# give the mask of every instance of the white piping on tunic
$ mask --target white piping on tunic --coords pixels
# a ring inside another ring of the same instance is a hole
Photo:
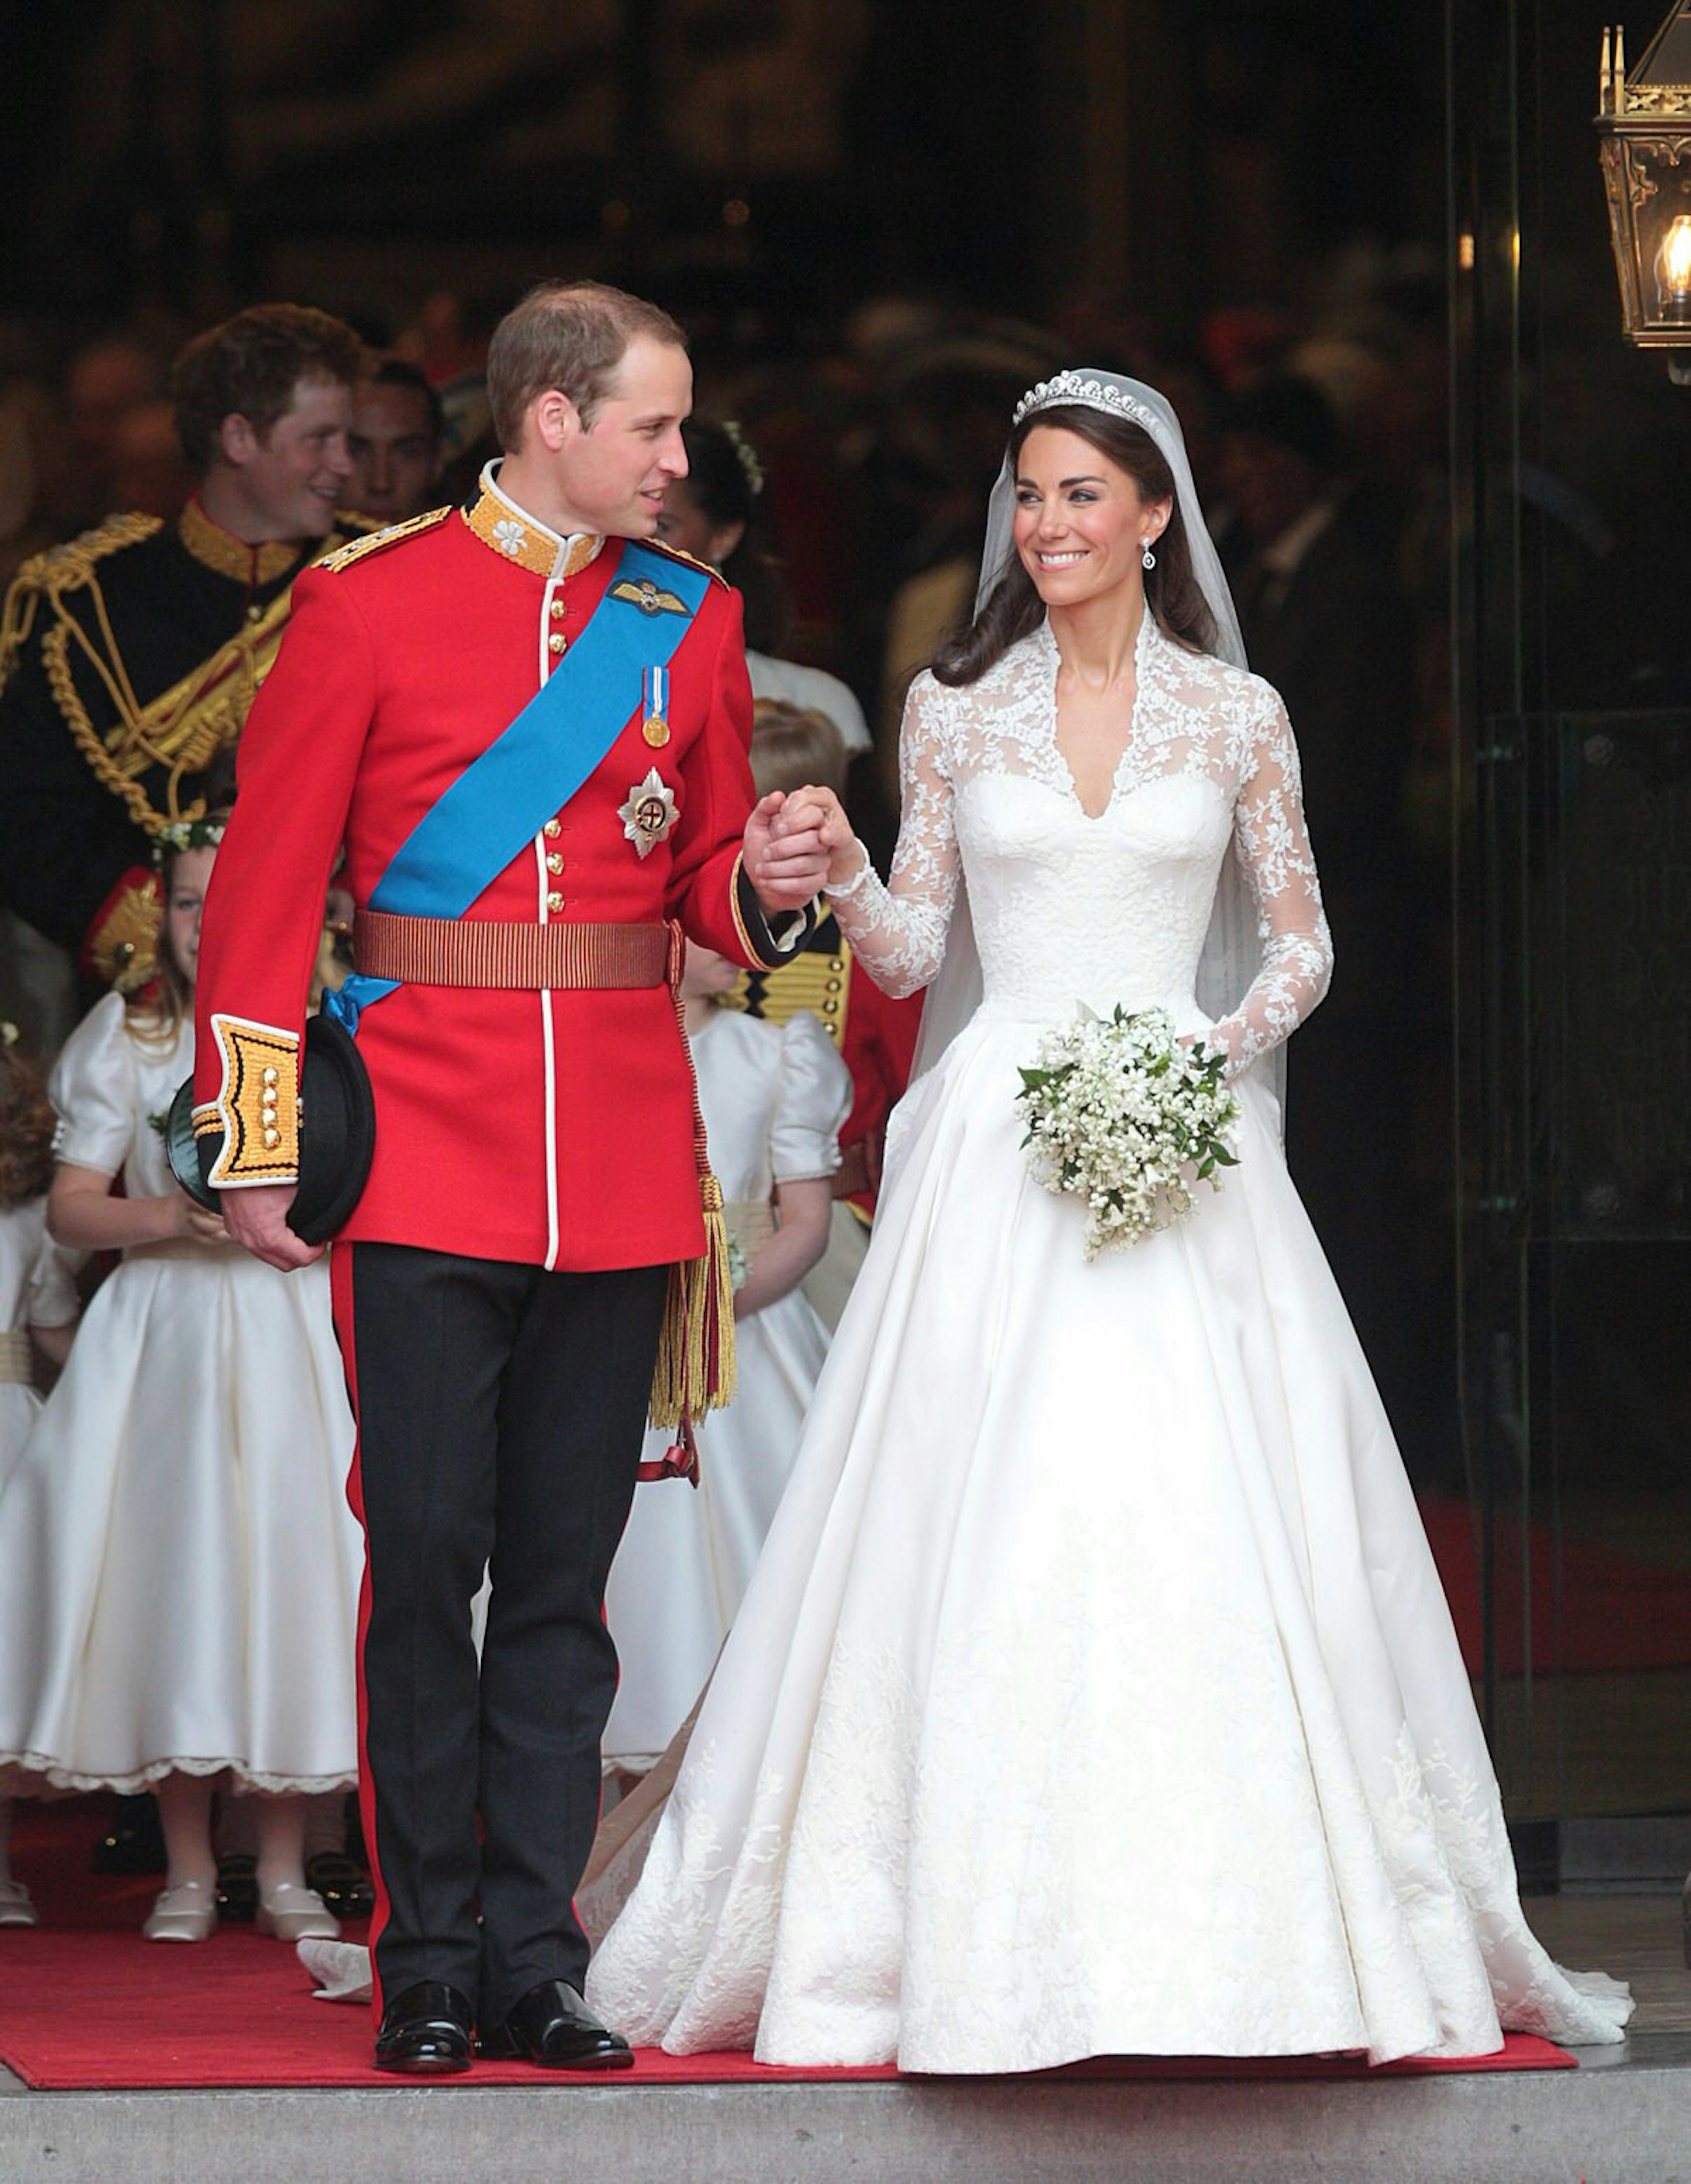
[[[551,994],[544,988],[536,997],[540,1009],[544,1075],[545,1160],[548,1231],[545,1266],[555,1271],[561,1249],[561,1223],[558,1198],[556,1085]],[[539,686],[543,688],[552,668],[548,641],[551,621],[550,607],[560,579],[555,573],[545,587],[541,604],[539,638]],[[538,880],[538,919],[544,927],[550,919],[547,900],[550,883],[545,861],[545,839],[543,830],[533,839]]]

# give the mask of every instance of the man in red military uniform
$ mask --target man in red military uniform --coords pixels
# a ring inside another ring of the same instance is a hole
[[[670,921],[742,962],[773,964],[802,939],[824,863],[814,831],[782,832],[779,795],[751,811],[750,712],[737,596],[708,570],[650,544],[666,483],[681,473],[692,380],[679,330],[654,307],[590,283],[538,289],[500,324],[489,356],[488,386],[505,456],[465,510],[437,511],[334,554],[296,586],[293,624],[242,740],[238,795],[207,904],[198,970],[195,1127],[232,1233],[279,1267],[315,1255],[287,1223],[298,1175],[302,1017],[326,883],[343,844],[358,969],[334,1004],[368,1072],[376,1115],[371,1173],[332,1251],[336,1318],[360,1434],[352,1491],[368,1543],[360,1661],[366,1830],[378,1896],[372,1934],[379,2065],[416,2072],[465,2068],[472,2046],[557,2067],[621,2064],[628,2050],[581,2001],[588,1947],[570,1902],[597,1824],[600,1737],[616,1678],[600,1602],[629,1502],[672,1268],[705,1251],[695,1100],[670,983]],[[491,1602],[478,1674],[469,1605],[490,1560]]]

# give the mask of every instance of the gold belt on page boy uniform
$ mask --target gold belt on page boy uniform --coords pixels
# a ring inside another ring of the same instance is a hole
[[[31,1385],[33,1379],[31,1345],[26,1330],[19,1329],[0,1329],[0,1384]]]

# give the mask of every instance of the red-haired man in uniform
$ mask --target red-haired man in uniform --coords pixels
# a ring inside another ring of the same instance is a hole
[[[352,1490],[368,1543],[360,1661],[366,1832],[378,1897],[372,1931],[379,2065],[416,2072],[463,2069],[472,2047],[555,2067],[618,2065],[628,2050],[580,1998],[588,1949],[571,1900],[597,1823],[600,1733],[614,1688],[616,1658],[599,1613],[606,1577],[627,1513],[673,1268],[705,1251],[695,1101],[672,991],[669,921],[746,964],[772,964],[802,939],[825,861],[814,831],[782,831],[780,796],[754,801],[746,756],[751,712],[737,596],[711,571],[651,542],[667,483],[681,473],[692,376],[679,330],[652,305],[588,282],[537,289],[499,325],[488,358],[489,394],[505,454],[466,509],[435,511],[338,554],[296,586],[293,622],[243,738],[237,798],[207,905],[199,963],[195,1128],[231,1231],[276,1266],[315,1256],[287,1223],[298,1178],[301,1024],[326,881],[343,843],[358,970],[332,1006],[354,1035],[374,1100],[374,1153],[362,1195],[334,1237],[332,1291],[360,1440]],[[491,1601],[478,1671],[469,1607],[490,1560]]]

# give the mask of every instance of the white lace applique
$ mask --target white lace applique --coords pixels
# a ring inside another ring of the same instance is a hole
[[[897,994],[918,990],[938,971],[961,878],[966,875],[989,1000],[1061,1010],[1079,994],[1132,1003],[1191,990],[1223,855],[1234,845],[1256,906],[1262,965],[1247,994],[1210,1034],[1237,1070],[1281,1042],[1324,995],[1332,952],[1302,811],[1297,753],[1283,706],[1262,680],[1171,642],[1148,616],[1141,629],[1133,722],[1102,812],[1087,815],[1056,739],[1057,645],[1047,624],[1014,646],[976,683],[952,689],[923,674],[912,687],[901,740],[903,820],[889,884],[867,867],[831,898],[852,946],[879,984]],[[1050,884],[1030,895],[1030,871]]]

